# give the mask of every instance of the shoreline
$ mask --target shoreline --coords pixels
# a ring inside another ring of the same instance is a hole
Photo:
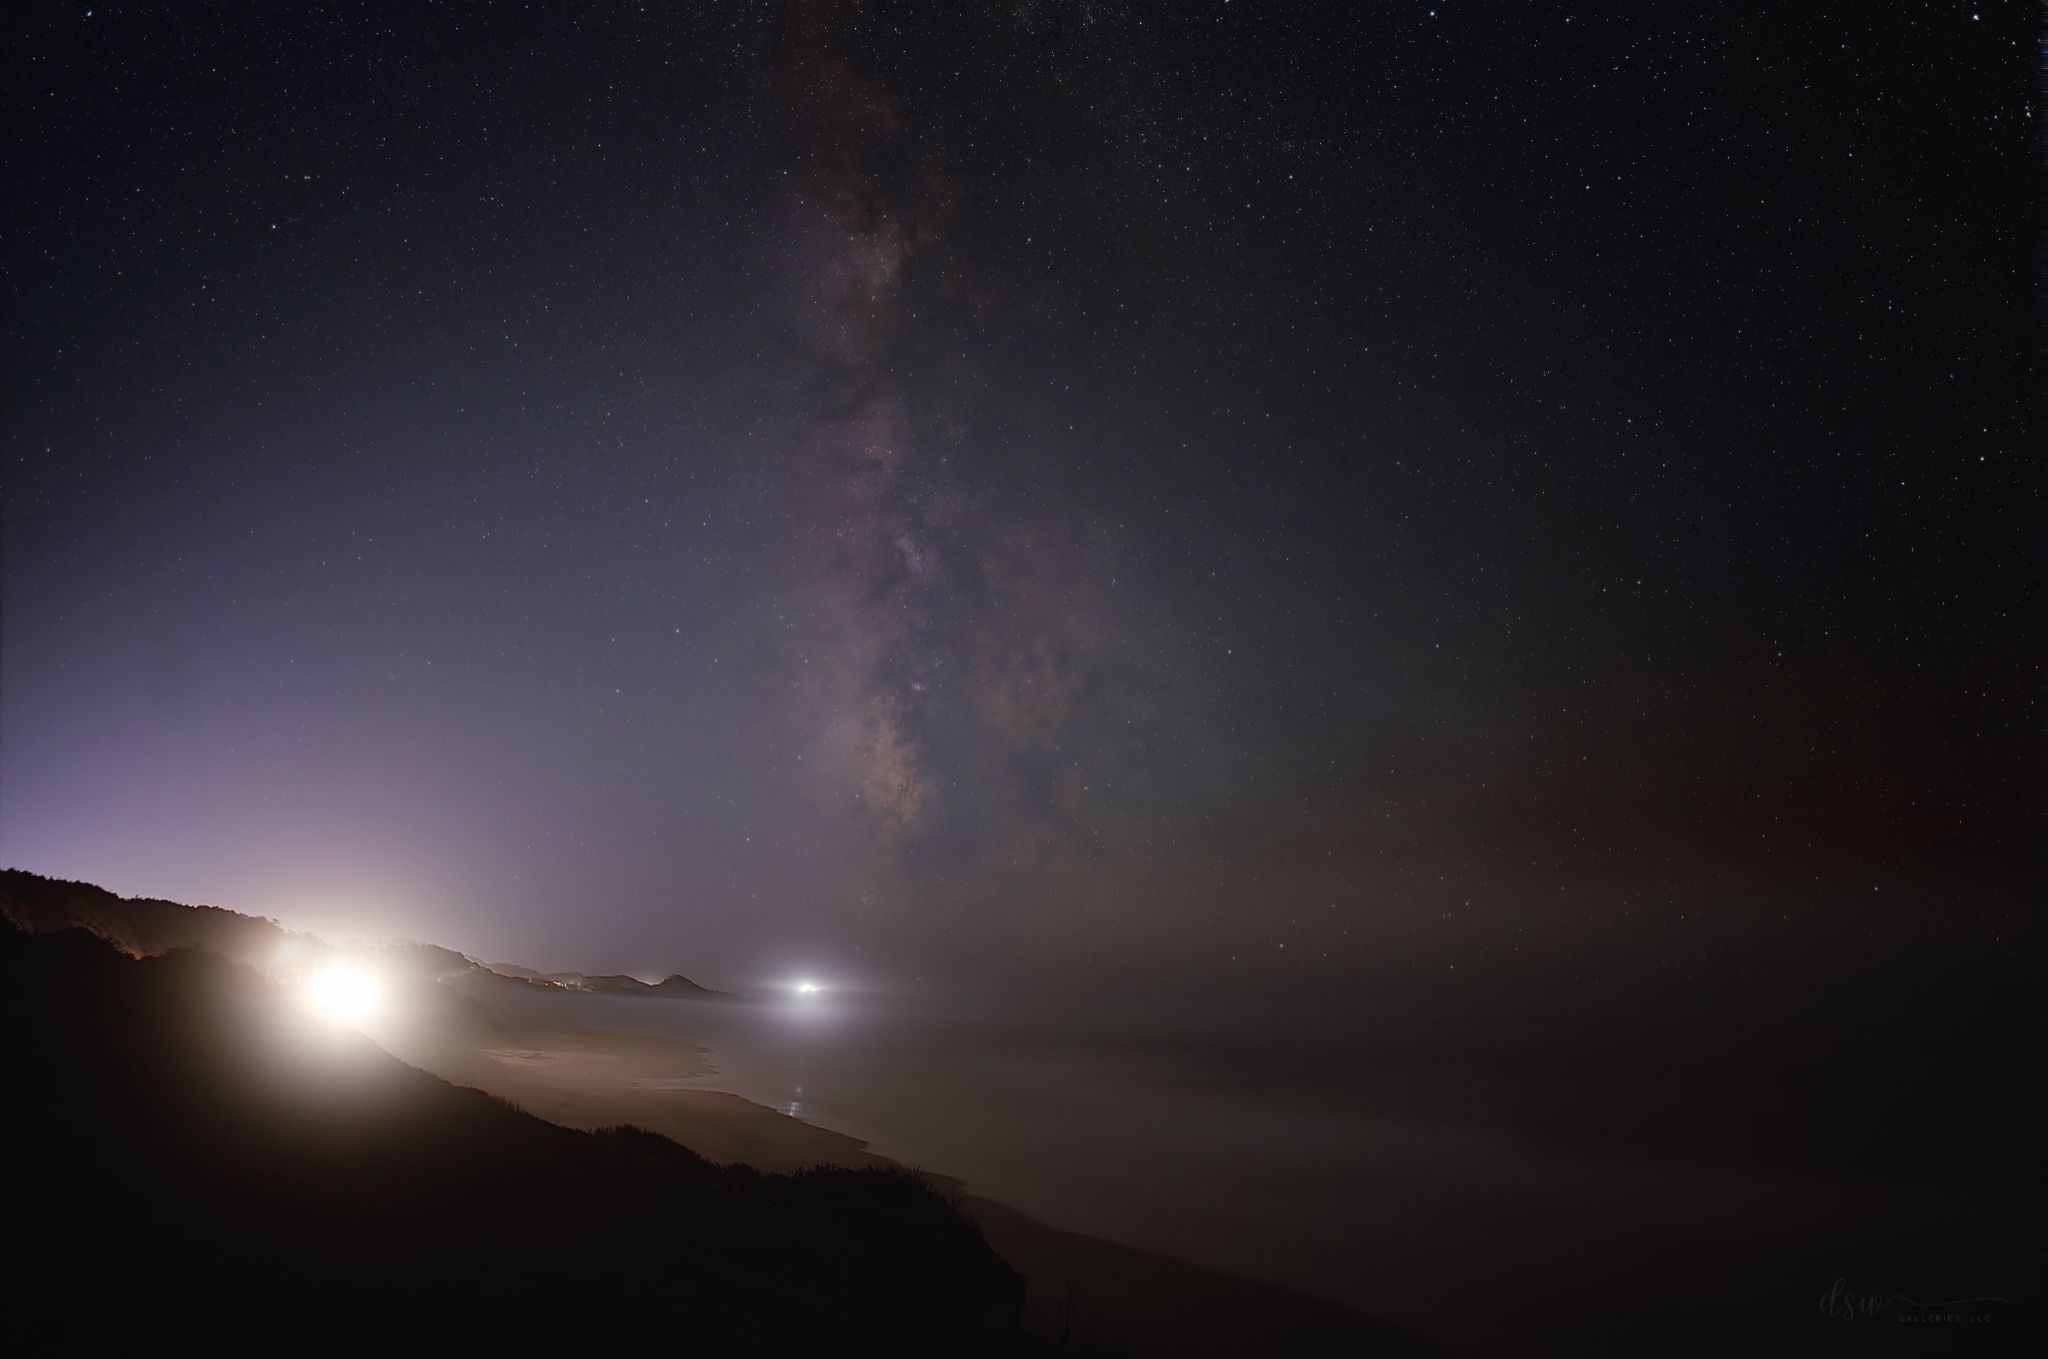
[[[1448,1352],[1393,1325],[1326,1298],[1055,1226],[1005,1201],[973,1192],[970,1181],[884,1151],[865,1137],[774,1108],[734,1089],[722,1089],[713,1047],[677,1039],[588,1028],[551,1034],[529,1032],[500,1048],[471,1047],[419,1029],[373,1035],[392,1054],[454,1083],[479,1089],[552,1123],[584,1130],[627,1124],[667,1138],[713,1161],[784,1173],[821,1164],[910,1168],[956,1198],[996,1250],[1025,1280],[1027,1327],[1047,1340],[1075,1342],[1130,1356],[1233,1356],[1264,1351],[1304,1355],[1440,1355]]]

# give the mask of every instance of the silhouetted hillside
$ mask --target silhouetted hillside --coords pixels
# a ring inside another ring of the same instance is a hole
[[[701,986],[680,974],[671,974],[656,983],[647,983],[629,976],[611,975],[582,978],[586,989],[601,994],[690,999],[712,998],[723,994]]]
[[[268,958],[293,936],[274,921],[218,908],[145,898],[124,898],[92,884],[51,878],[17,869],[0,869],[0,913],[24,931],[39,934],[77,927],[87,930],[135,956],[163,953],[178,948],[201,948],[242,962]]]
[[[1020,1283],[949,1201],[907,1173],[827,1169],[784,1177],[715,1166],[669,1141],[633,1130],[575,1133],[403,1065],[357,1034],[303,1014],[276,985],[221,958],[189,949],[133,960],[82,929],[34,936],[0,923],[0,1019],[9,1048],[5,1155],[11,1238],[20,1249],[10,1270],[10,1331],[64,1337],[67,1347],[159,1335],[167,1324],[232,1345],[417,1347],[653,1340],[668,1349],[727,1342],[776,1353],[826,1347],[867,1352],[1019,1353],[1031,1348],[1017,1328]]]
[[[633,1129],[577,1132],[404,1064],[411,1062],[573,1117],[592,1091],[518,1083],[534,1045],[620,1073],[689,1071],[686,1043],[575,1027],[556,1003],[567,991],[716,996],[677,976],[658,984],[487,964],[433,945],[339,948],[230,911],[116,896],[95,886],[0,869],[0,1018],[14,1076],[0,1137],[16,1239],[36,1243],[9,1320],[88,1341],[154,1339],[164,1325],[205,1326],[239,1344],[285,1334],[297,1346],[458,1344],[739,1343],[747,1353],[1094,1353],[1098,1343],[1141,1355],[1434,1353],[1408,1336],[1334,1305],[1048,1228],[996,1203],[971,1202],[972,1222],[922,1178],[891,1168],[813,1170],[790,1176],[716,1165],[666,1138]],[[373,1042],[301,1011],[297,980],[333,953],[371,966],[398,1015]],[[739,1158],[765,1149],[751,1114],[857,1152],[861,1143],[736,1101],[674,1133]],[[1017,1274],[983,1242],[981,1220],[1032,1274],[1030,1308]],[[619,1105],[601,1121],[635,1122],[645,1102]]]
[[[542,973],[533,969],[511,964],[493,963],[485,965],[488,970],[504,976],[588,993],[634,997],[692,999],[730,999],[730,994],[705,987],[680,974],[671,974],[655,984],[631,976],[615,974],[593,976],[573,971]]]
[[[268,968],[281,953],[297,946],[328,949],[321,941],[286,930],[274,920],[248,916],[221,908],[146,898],[125,898],[90,883],[49,878],[20,869],[0,869],[0,914],[33,935],[81,927],[137,957],[197,947],[258,968]],[[356,950],[375,952],[381,972],[421,982],[477,975],[531,986],[619,996],[692,999],[728,998],[727,994],[705,987],[678,973],[651,984],[627,975],[588,976],[574,971],[546,973],[513,964],[485,964],[457,951],[429,943],[409,942]]]

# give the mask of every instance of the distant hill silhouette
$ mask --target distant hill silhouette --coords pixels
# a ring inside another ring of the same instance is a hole
[[[503,976],[595,994],[656,998],[697,999],[730,998],[730,994],[705,987],[680,974],[671,974],[658,982],[650,983],[631,976],[614,974],[594,976],[572,971],[543,973],[533,969],[513,964],[491,963],[483,966]]]
[[[68,928],[84,928],[137,958],[184,948],[199,948],[257,968],[267,968],[282,951],[296,945],[324,949],[331,947],[311,936],[289,931],[275,921],[215,907],[144,898],[125,898],[90,883],[49,878],[20,869],[0,869],[0,913],[29,934],[49,933]],[[408,942],[375,947],[381,969],[419,980],[446,980],[480,972],[533,986],[599,994],[653,998],[712,999],[729,997],[675,973],[654,984],[626,975],[589,976],[573,971],[546,973],[514,964],[488,964],[435,944]]]
[[[254,971],[188,947],[136,960],[83,928],[36,935],[0,922],[0,1037],[7,1043],[7,1116],[0,1131],[8,1187],[10,1332],[61,1338],[66,1348],[183,1335],[241,1346],[423,1348],[655,1342],[671,1353],[709,1343],[746,1345],[748,1352],[1028,1354],[1040,1347],[1018,1329],[1021,1284],[953,1203],[907,1172],[827,1169],[785,1176],[717,1166],[662,1138],[627,1129],[591,1134],[564,1129],[401,1064],[365,1039],[304,1014]],[[98,922],[145,952],[160,902]],[[271,925],[219,912],[203,920],[239,950]]]

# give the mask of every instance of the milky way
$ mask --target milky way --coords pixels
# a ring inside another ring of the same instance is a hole
[[[1911,115],[1881,92],[1970,70],[2015,33],[1961,22],[1848,55],[1826,17],[1736,18],[1475,8],[1045,5],[996,10],[803,5],[382,16],[49,13],[16,50],[8,234],[3,857],[12,864],[339,929],[417,934],[548,965],[762,976],[804,959],[882,980],[1086,965],[1132,981],[1262,978],[1281,991],[1695,978],[1743,957],[1826,956],[1841,930],[1966,919],[1973,948],[1998,949],[2024,900],[2034,470],[2024,401],[2024,141],[1989,101]],[[1808,53],[1807,83],[1758,75],[1762,50]]]

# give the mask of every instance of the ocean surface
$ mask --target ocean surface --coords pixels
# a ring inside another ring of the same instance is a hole
[[[1544,1336],[1560,1344],[1596,1341],[1604,1324],[1639,1335],[1646,1310],[1683,1329],[1689,1316],[1740,1310],[1804,1323],[1873,1227],[1905,1233],[2006,1210],[1970,1186],[1882,1184],[1868,1173],[1764,1156],[1729,1165],[1708,1109],[1724,1101],[1703,1069],[1640,1070],[1627,1055],[1588,1059],[1589,1037],[1408,1028],[1363,1038],[1355,1030],[1248,1034],[1216,1015],[995,1016],[940,1001],[832,995],[743,1004],[584,999],[591,1024],[669,1034],[705,1045],[716,1070],[676,1084],[727,1091],[799,1119],[862,1138],[879,1154],[964,1181],[968,1192],[1004,1201],[1051,1225],[1316,1294],[1478,1352],[1508,1352]],[[1543,1060],[1541,1051],[1571,1051],[1571,1063]]]

